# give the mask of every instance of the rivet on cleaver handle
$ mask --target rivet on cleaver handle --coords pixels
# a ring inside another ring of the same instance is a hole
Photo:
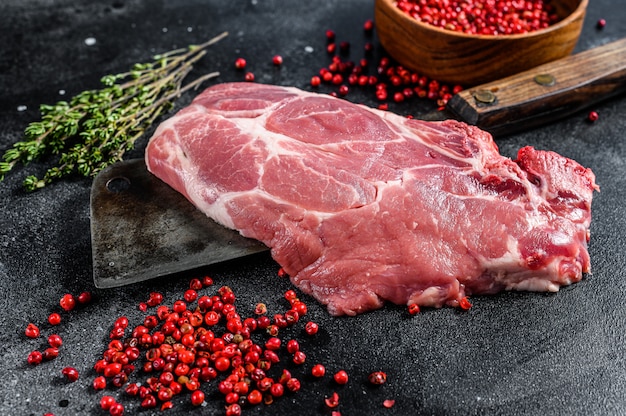
[[[236,231],[228,229],[214,222],[201,212],[179,193],[148,172],[143,159],[137,159],[117,163],[100,172],[93,182],[91,193],[91,233],[94,281],[97,288],[111,288],[172,274],[268,250],[266,246],[255,240],[245,238]]]

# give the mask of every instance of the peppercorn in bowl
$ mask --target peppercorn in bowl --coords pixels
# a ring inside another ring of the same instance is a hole
[[[589,0],[464,0],[375,0],[375,19],[380,42],[390,56],[409,69],[443,82],[472,86],[502,78],[569,55],[578,41]]]

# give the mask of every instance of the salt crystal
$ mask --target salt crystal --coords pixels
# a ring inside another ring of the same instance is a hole
[[[96,39],[93,37],[89,37],[85,39],[84,42],[87,46],[91,46],[96,44]]]
[[[17,111],[20,112],[22,112],[27,110],[27,106],[25,105],[18,105],[17,107]]]
[[[313,47],[309,46],[307,46],[304,48],[305,52],[310,53],[312,53],[314,51]]]

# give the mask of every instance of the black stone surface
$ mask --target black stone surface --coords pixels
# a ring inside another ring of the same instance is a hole
[[[556,294],[509,293],[473,299],[473,308],[466,313],[451,309],[429,310],[410,318],[403,307],[390,306],[355,318],[331,318],[320,305],[303,295],[309,306],[309,316],[323,327],[318,337],[301,341],[308,355],[307,367],[322,361],[330,373],[344,367],[352,377],[349,385],[337,388],[328,377],[318,382],[304,376],[302,392],[279,399],[273,405],[246,409],[244,414],[330,414],[322,399],[336,389],[342,397],[339,409],[343,415],[423,414],[428,415],[626,415],[625,275],[626,223],[624,217],[626,98],[618,97],[595,108],[601,116],[595,124],[586,123],[586,111],[534,131],[499,140],[502,153],[512,157],[523,144],[554,150],[593,169],[602,191],[594,196],[590,249],[594,274]],[[3,0],[0,6],[0,152],[19,140],[28,123],[38,118],[38,105],[64,99],[86,89],[98,88],[101,75],[125,71],[132,63],[147,61],[152,54],[203,41],[227,29],[231,35],[210,50],[193,75],[221,70],[220,82],[241,80],[244,74],[233,69],[235,57],[245,56],[258,81],[307,88],[310,77],[327,63],[324,30],[335,29],[338,39],[352,42],[352,57],[359,59],[364,37],[361,24],[373,15],[372,0],[292,1],[109,0]],[[0,372],[0,415],[103,415],[97,404],[103,393],[92,390],[93,365],[105,348],[114,318],[127,315],[135,326],[144,318],[138,307],[152,289],[164,293],[169,304],[182,296],[190,278],[210,273],[218,284],[228,284],[236,291],[243,314],[250,314],[252,305],[263,300],[273,312],[286,307],[281,294],[290,287],[287,280],[276,277],[277,265],[265,254],[182,275],[111,290],[95,290],[92,280],[89,221],[89,179],[69,179],[31,194],[22,191],[21,182],[28,174],[42,174],[50,161],[18,168],[0,183]],[[578,51],[626,36],[626,9],[619,1],[591,0]],[[63,323],[54,329],[45,322],[49,312],[60,310],[58,300],[65,293],[77,294],[86,289],[94,294],[91,305],[63,315]],[[213,385],[206,385],[208,404],[195,410],[183,394],[165,414],[224,414],[224,406]],[[44,348],[47,336],[55,331],[65,340],[58,359],[32,368],[25,362],[29,351]],[[388,373],[388,384],[371,389],[365,381],[368,372],[381,369]],[[161,412],[139,410],[137,401],[111,390],[126,406],[126,414],[156,414]],[[405,104],[391,108],[405,114],[421,114],[431,109],[430,103]],[[60,375],[64,366],[74,366],[82,373],[78,382],[69,384]],[[29,321],[40,325],[43,337],[28,340],[23,333]],[[354,92],[347,98],[375,106],[371,94]],[[271,64],[273,54],[282,54],[285,64],[279,69]],[[393,409],[382,408],[384,399],[396,399]],[[594,26],[599,17],[608,20],[603,31]],[[142,156],[144,141],[128,157]],[[182,98],[177,108],[190,101],[189,93]],[[97,42],[89,47],[84,40],[92,36]]]

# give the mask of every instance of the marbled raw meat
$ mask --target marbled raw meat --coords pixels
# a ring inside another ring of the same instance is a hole
[[[489,133],[457,121],[429,122],[410,119],[327,96],[293,88],[247,83],[227,83],[207,88],[190,105],[159,126],[145,151],[148,170],[172,186],[215,221],[265,243],[296,286],[328,306],[329,313],[352,315],[381,307],[385,301],[434,307],[457,306],[466,295],[489,294],[504,290],[555,291],[578,280],[591,268],[587,249],[593,191],[597,188],[593,171],[556,153],[523,147],[514,161],[502,156]]]

